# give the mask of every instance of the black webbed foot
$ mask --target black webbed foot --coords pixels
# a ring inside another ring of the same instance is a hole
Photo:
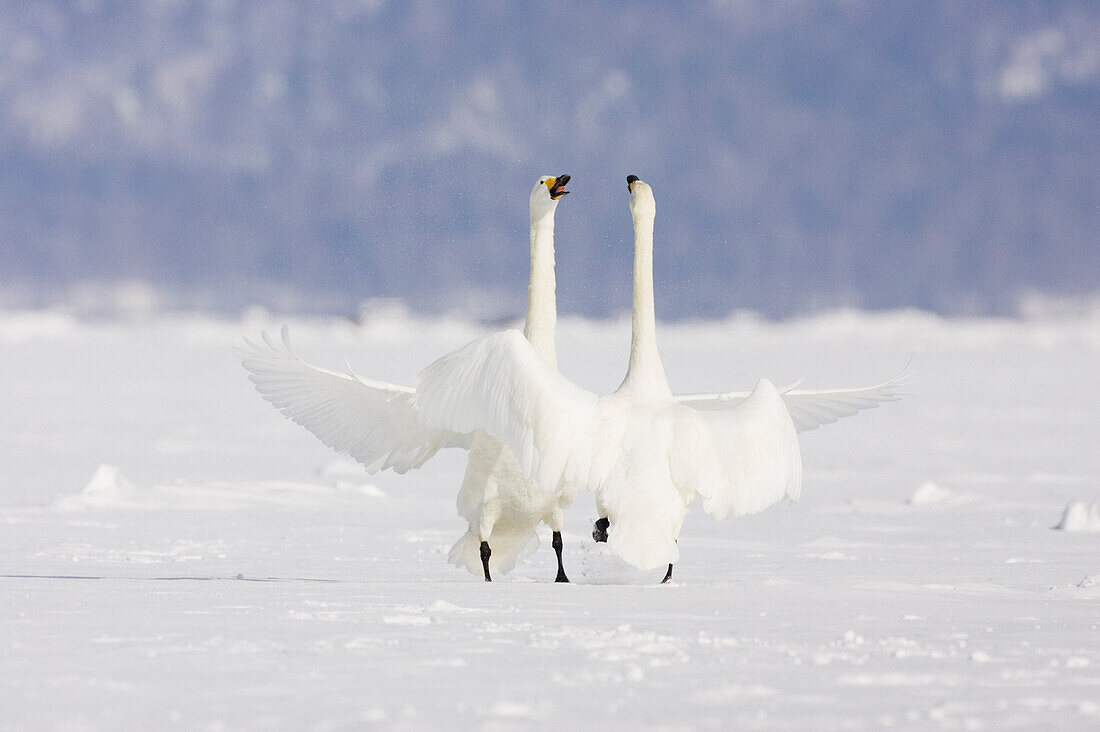
[[[491,550],[487,541],[482,541],[480,545],[480,554],[484,571],[484,577],[486,582],[492,582],[489,569],[489,561],[491,554]]]
[[[664,578],[661,582],[661,584],[666,584],[671,580],[673,569],[673,565],[674,564],[670,563],[666,574]]]
[[[604,517],[599,519],[595,522],[592,534],[594,541],[598,543],[606,543],[608,538],[608,533],[607,533],[610,523],[608,518]]]
[[[562,582],[568,583],[569,580],[565,573],[562,560],[562,555],[563,543],[560,531],[554,531],[552,538],[552,545],[556,553],[558,567],[555,582],[561,583]]]

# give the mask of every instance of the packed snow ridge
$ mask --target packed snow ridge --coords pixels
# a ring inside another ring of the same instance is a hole
[[[1082,501],[1071,501],[1065,508],[1061,521],[1053,529],[1073,532],[1094,531],[1100,531],[1100,503],[1094,502],[1087,504]]]

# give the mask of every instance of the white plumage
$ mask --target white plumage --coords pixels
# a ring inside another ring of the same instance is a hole
[[[635,233],[634,300],[630,365],[621,387],[611,395],[597,396],[575,385],[544,361],[516,330],[486,336],[442,358],[421,372],[417,394],[422,425],[458,431],[483,429],[512,448],[522,469],[545,489],[571,496],[582,486],[594,492],[601,514],[610,520],[607,543],[613,552],[640,569],[650,569],[678,559],[677,538],[690,502],[699,494],[705,510],[716,518],[758,512],[783,498],[798,500],[803,470],[795,424],[783,395],[763,378],[752,392],[676,397],[670,391],[656,345],[652,271],[653,224],[656,206],[649,186],[632,176],[628,180]],[[894,382],[854,391],[788,392],[805,430],[892,398]]]
[[[327,445],[360,461],[369,472],[390,468],[399,473],[418,467],[443,447],[470,448],[469,460],[457,501],[459,514],[468,521],[468,531],[452,547],[449,560],[475,574],[511,571],[521,556],[539,545],[535,529],[544,520],[555,533],[556,545],[560,540],[562,509],[569,502],[560,492],[545,490],[524,476],[511,451],[482,430],[426,429],[418,422],[416,391],[408,387],[363,379],[351,373],[341,374],[310,366],[293,352],[285,326],[280,345],[264,334],[262,344],[249,342],[250,348],[242,352],[243,364],[259,392],[288,418],[306,428]],[[554,266],[554,213],[570,176],[542,176],[533,187],[529,201],[531,264],[525,332],[533,350],[544,363],[555,363],[556,300]],[[492,548],[486,568],[481,557],[482,541]],[[559,579],[565,579],[558,545]]]
[[[557,581],[567,581],[562,562],[560,533],[563,527],[563,509],[573,500],[554,490],[547,490],[525,476],[510,449],[479,428],[474,433],[473,443],[457,502],[458,513],[468,521],[468,530],[451,549],[448,560],[475,573],[484,572],[487,580],[493,573],[505,573],[513,569],[520,558],[540,546],[536,530],[541,521],[552,529],[558,562]],[[558,200],[566,193],[562,188],[570,177],[566,175],[555,178],[542,177],[533,189],[530,198],[530,270],[527,311],[524,334],[533,351],[549,364],[556,366],[556,290],[554,236],[554,219]],[[483,541],[491,550],[486,566],[481,553]]]
[[[509,572],[523,554],[539,546],[535,528],[545,521],[554,532],[561,580],[561,510],[572,502],[580,486],[593,490],[602,514],[612,521],[609,540],[614,551],[639,567],[648,568],[677,559],[676,540],[689,503],[699,494],[707,511],[718,517],[756,512],[785,497],[795,501],[801,485],[801,464],[794,430],[805,431],[896,398],[897,378],[874,387],[838,390],[777,390],[763,379],[754,391],[672,396],[656,347],[652,283],[652,230],[655,207],[648,185],[632,183],[631,208],[635,223],[635,285],[631,359],[625,380],[615,393],[600,398],[578,387],[556,371],[556,316],[553,235],[554,211],[568,177],[542,177],[531,194],[531,272],[525,332],[506,331],[475,341],[426,368],[418,390],[312,367],[294,353],[285,327],[281,345],[268,337],[242,352],[243,363],[260,393],[290,419],[302,425],[329,446],[360,461],[369,472],[390,468],[400,473],[421,465],[444,446],[471,450],[458,501],[459,514],[468,521],[468,530],[451,549],[450,560],[474,573]],[[484,563],[481,543],[491,546],[491,557]]]
[[[813,430],[824,424],[831,424],[842,418],[852,416],[863,410],[876,407],[885,402],[897,400],[899,396],[898,389],[909,381],[909,376],[904,371],[893,378],[875,386],[837,389],[800,390],[790,386],[779,391],[799,433]],[[700,411],[726,409],[739,403],[749,396],[749,392],[727,392],[722,393],[677,395],[677,401]]]
[[[482,338],[432,364],[422,373],[418,393],[421,421],[428,425],[447,425],[456,430],[482,428],[512,448],[526,474],[571,500],[580,486],[595,492],[601,514],[610,520],[608,543],[613,552],[643,570],[675,562],[679,554],[675,543],[689,503],[698,494],[704,498],[704,509],[718,518],[756,512],[783,498],[797,500],[801,483],[801,460],[794,426],[778,391],[763,379],[749,397],[726,410],[696,411],[672,398],[621,391],[599,397],[575,385],[539,359],[518,331],[507,331]]]
[[[286,417],[310,431],[328,446],[359,461],[371,473],[385,469],[401,473],[420,466],[443,446],[469,448],[472,436],[447,430],[426,429],[418,422],[415,391],[409,387],[364,379],[352,373],[341,374],[312,366],[300,358],[291,347],[288,329],[285,325],[282,329],[282,344],[277,343],[264,332],[262,345],[246,340],[250,348],[241,350],[242,364],[259,392]]]

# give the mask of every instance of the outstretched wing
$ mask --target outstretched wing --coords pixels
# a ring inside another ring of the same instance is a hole
[[[674,480],[695,490],[704,498],[704,509],[720,520],[729,514],[740,515],[758,512],[784,498],[795,502],[800,494],[802,475],[801,457],[796,430],[782,395],[769,381],[762,379],[751,394],[726,408],[713,408],[691,413],[686,422],[696,421],[695,428],[679,427],[676,432],[696,445],[678,445],[673,453],[671,468]]]
[[[427,427],[462,432],[483,429],[511,449],[524,473],[547,489],[555,489],[562,478],[569,455],[595,413],[597,397],[569,381],[541,357],[519,331],[507,330],[483,337],[437,360],[422,371],[416,393],[421,423]]]
[[[860,411],[876,407],[883,403],[898,400],[901,396],[900,388],[909,382],[909,374],[904,372],[895,377],[875,386],[844,389],[803,390],[788,388],[780,392],[798,432],[805,432],[856,414]],[[726,393],[680,395],[675,398],[683,404],[703,412],[728,409],[744,401],[749,396],[749,392],[728,392]]]
[[[288,329],[285,325],[282,330],[282,344],[277,344],[264,332],[262,345],[246,340],[249,348],[236,350],[259,393],[288,418],[306,428],[328,446],[361,462],[370,473],[389,468],[401,473],[421,465],[443,447],[469,447],[471,435],[445,430],[423,428],[418,420],[416,395],[413,388],[363,379],[351,373],[341,374],[314,367],[295,354],[290,343]]]

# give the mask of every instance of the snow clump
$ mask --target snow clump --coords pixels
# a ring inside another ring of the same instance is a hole
[[[954,496],[953,492],[947,489],[943,488],[931,481],[926,481],[915,491],[908,501],[909,505],[923,505],[941,502],[946,500]]]
[[[1071,501],[1065,508],[1061,521],[1053,528],[1057,530],[1070,531],[1100,531],[1100,504],[1094,502],[1087,504],[1082,501]]]
[[[79,494],[58,497],[53,505],[57,510],[69,511],[90,508],[123,507],[137,502],[141,495],[141,490],[123,476],[119,467],[101,463],[91,479]]]

